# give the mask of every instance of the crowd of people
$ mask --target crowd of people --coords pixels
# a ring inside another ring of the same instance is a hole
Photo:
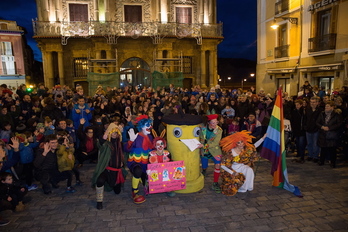
[[[218,85],[208,90],[195,86],[190,89],[177,88],[171,85],[167,88],[136,87],[128,86],[122,88],[98,86],[94,94],[88,96],[79,84],[73,90],[67,86],[57,85],[50,89],[41,84],[29,92],[24,84],[14,91],[3,84],[0,88],[0,165],[1,171],[0,182],[0,210],[10,209],[16,211],[25,210],[25,194],[40,187],[33,182],[38,181],[44,194],[52,194],[52,188],[58,188],[58,183],[66,180],[66,193],[74,193],[73,178],[77,185],[82,185],[80,173],[85,162],[96,163],[96,171],[93,177],[93,184],[97,192],[97,208],[102,209],[102,195],[105,183],[118,194],[127,174],[126,165],[133,176],[132,183],[132,196],[135,203],[143,203],[146,199],[138,194],[138,184],[145,181],[146,165],[150,151],[160,147],[163,153],[165,140],[157,140],[151,145],[147,137],[150,125],[158,135],[166,128],[161,119],[169,115],[183,113],[201,116],[204,122],[201,127],[200,141],[202,145],[198,147],[202,158],[202,172],[205,176],[210,158],[214,163],[214,182],[212,188],[215,192],[230,195],[240,192],[251,191],[253,187],[253,177],[248,176],[251,170],[245,166],[253,166],[248,157],[256,158],[250,153],[243,162],[238,163],[247,147],[253,154],[265,134],[273,109],[275,93],[267,93],[261,88],[257,93],[255,87],[245,92],[241,89],[222,89]],[[287,128],[288,137],[287,148],[295,153],[298,158],[293,161],[300,163],[312,161],[324,166],[328,161],[332,168],[336,168],[337,152],[343,153],[346,160],[348,153],[348,87],[344,87],[340,90],[330,91],[310,85],[307,81],[296,96],[289,96],[285,91],[283,95],[284,117],[291,122]],[[149,143],[140,157],[137,148],[144,142]],[[223,184],[219,184],[220,168],[222,168]],[[234,136],[238,133],[242,139],[238,142]],[[231,182],[236,187],[232,192],[230,188]],[[226,180],[226,175],[233,175],[231,180]],[[106,153],[102,161],[97,157]],[[137,161],[139,157],[143,160],[141,164]],[[0,221],[4,226],[7,221]],[[223,152],[229,155],[224,157]],[[257,142],[257,146],[251,147]]]

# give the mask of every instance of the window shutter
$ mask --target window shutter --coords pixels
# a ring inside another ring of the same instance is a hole
[[[82,21],[86,22],[89,21],[88,18],[88,5],[86,4],[69,4],[69,9],[70,21]]]

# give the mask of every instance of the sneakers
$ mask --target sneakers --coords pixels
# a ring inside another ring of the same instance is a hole
[[[37,189],[39,187],[35,184],[31,184],[33,185],[27,187],[28,189],[28,191],[32,191]]]
[[[72,187],[67,187],[66,189],[66,193],[74,193],[77,191]]]
[[[211,188],[211,189],[217,193],[221,193],[221,189],[218,183],[216,182],[214,182]]]
[[[11,222],[9,220],[1,219],[0,220],[0,226],[5,226],[9,224]]]
[[[83,186],[83,183],[85,183],[79,180],[76,181],[76,186]]]

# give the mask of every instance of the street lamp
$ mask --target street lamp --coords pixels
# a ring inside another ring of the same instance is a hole
[[[241,83],[242,91],[243,89],[243,83],[248,80],[246,79],[242,79]]]

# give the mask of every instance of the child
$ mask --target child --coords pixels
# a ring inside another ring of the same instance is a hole
[[[16,136],[19,140],[20,144],[19,143],[20,163],[23,164],[23,172],[26,183],[29,192],[38,188],[37,184],[32,184],[33,176],[33,165],[34,155],[35,153],[33,149],[34,149],[39,146],[39,142],[37,141],[34,142],[34,138],[31,133],[27,131],[22,134],[20,134]]]
[[[228,128],[228,133],[229,135],[235,133],[235,132],[239,132],[240,131],[239,122],[235,117],[232,121],[232,125],[231,123]]]
[[[230,105],[226,105],[226,107],[221,111],[221,115],[225,116],[223,117],[231,118],[235,117],[235,111]]]
[[[58,169],[61,173],[65,180],[66,178],[67,180],[67,185],[66,192],[69,193],[73,193],[77,191],[71,186],[73,173],[72,170],[74,167],[75,159],[73,154],[74,152],[74,148],[69,146],[69,140],[65,137],[58,138],[58,144],[59,142],[57,153],[57,159]],[[75,177],[78,179],[79,175]]]
[[[24,210],[25,207],[22,201],[24,197],[27,193],[28,192],[26,188],[13,185],[13,181],[12,174],[6,172],[2,172],[0,175],[0,197],[1,203],[4,208],[19,212]]]
[[[55,133],[55,127],[53,125],[53,121],[47,116],[46,115],[44,122],[45,129],[44,136],[50,135]]]
[[[4,122],[3,128],[2,129],[0,133],[0,139],[4,140],[7,144],[10,140],[11,135],[12,133],[12,129],[11,131],[12,126],[11,126],[10,122]]]
[[[36,127],[37,134],[36,136],[36,140],[40,142],[38,143],[44,142],[44,137],[45,127],[43,123],[38,123]]]

